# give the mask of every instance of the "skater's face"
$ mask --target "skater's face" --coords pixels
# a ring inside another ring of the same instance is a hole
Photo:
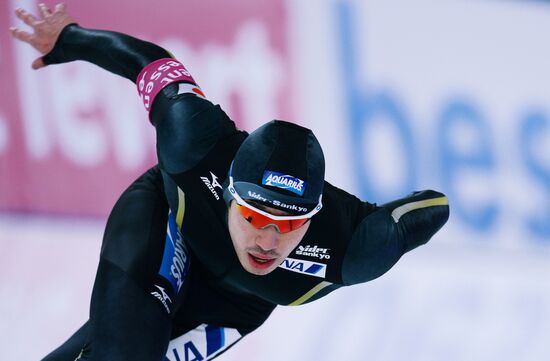
[[[252,223],[250,218],[245,218],[239,208],[240,206],[234,200],[230,203],[228,215],[228,226],[231,237],[236,253],[241,264],[245,270],[256,275],[265,275],[276,269],[300,242],[309,228],[310,222],[308,221],[302,224],[297,228],[291,230],[283,229],[282,231],[287,233],[281,233],[281,229],[275,224],[267,224],[261,228],[258,228]],[[276,216],[286,215],[287,214],[283,211],[268,207],[262,207],[262,210]]]

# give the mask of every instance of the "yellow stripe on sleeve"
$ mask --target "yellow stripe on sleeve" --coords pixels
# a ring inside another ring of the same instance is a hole
[[[185,210],[185,195],[183,191],[178,187],[177,189],[178,195],[178,207],[176,217],[176,224],[178,225],[179,229],[181,229],[183,221]]]
[[[402,216],[411,211],[418,209],[436,206],[448,205],[448,198],[444,196],[436,198],[429,199],[408,203],[394,209],[391,214],[396,224]]]
[[[332,283],[325,281],[323,281],[317,285],[305,294],[293,302],[287,305],[290,306],[294,306],[301,305],[323,289],[328,286],[332,285]]]

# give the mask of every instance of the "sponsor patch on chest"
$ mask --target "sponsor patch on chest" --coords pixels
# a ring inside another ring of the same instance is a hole
[[[325,264],[309,261],[290,258],[286,258],[278,267],[294,272],[305,274],[311,276],[322,278],[325,278],[326,275],[327,265]]]
[[[314,246],[308,245],[303,246],[299,245],[295,251],[296,254],[301,256],[318,258],[322,260],[323,259],[330,259],[329,248],[322,248],[315,245]]]

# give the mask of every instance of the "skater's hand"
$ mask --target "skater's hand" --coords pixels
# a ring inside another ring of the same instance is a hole
[[[16,9],[15,14],[20,19],[26,24],[32,28],[33,32],[28,32],[15,27],[11,27],[10,31],[14,38],[29,44],[36,49],[44,56],[53,49],[58,38],[62,30],[69,24],[75,23],[74,19],[65,13],[65,4],[57,4],[53,12],[50,11],[44,3],[38,4],[40,15],[38,18],[32,14],[21,8]],[[32,66],[33,69],[38,69],[46,66],[41,56],[33,61]]]

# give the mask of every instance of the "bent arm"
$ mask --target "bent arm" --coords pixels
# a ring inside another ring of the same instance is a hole
[[[44,64],[48,65],[80,60],[86,61],[97,65],[111,72],[129,79],[135,83],[138,75],[143,68],[154,61],[163,58],[170,58],[171,54],[157,45],[117,32],[102,30],[85,29],[73,23],[65,27],[60,34],[53,49],[43,57]]]
[[[140,40],[124,34],[110,31],[85,29],[74,24],[66,27],[61,34],[53,50],[44,57],[44,63],[58,63],[76,60],[84,60],[97,65],[111,72],[129,79],[138,85],[138,92],[149,114],[151,122],[155,125],[157,137],[157,154],[162,170],[175,180],[175,186],[183,187],[177,175],[188,171],[200,162],[212,149],[221,137],[236,131],[233,123],[220,108],[208,101],[187,70],[164,49],[152,43]],[[172,206],[177,203],[170,197]]]
[[[221,110],[208,101],[187,70],[164,49],[154,44],[120,33],[111,31],[86,29],[72,23],[64,28],[52,51],[42,57],[46,64],[62,63],[77,60],[83,60],[97,65],[111,72],[129,79],[138,85],[138,92],[142,99],[146,109],[150,112],[150,119],[157,129],[159,160],[164,169],[171,173],[179,173],[187,170],[197,163],[212,147],[220,135],[220,117],[225,116]]]
[[[448,198],[441,193],[430,190],[420,192],[416,192],[404,198],[382,205],[363,219],[355,230],[344,260],[342,278],[346,285],[370,281],[384,274],[400,259],[403,254],[429,241],[432,236],[445,224],[449,216]]]
[[[176,95],[187,93],[204,98],[204,95],[190,74],[181,63],[172,58],[171,54],[159,46],[122,33],[112,31],[87,29],[79,26],[74,19],[65,12],[65,8],[62,4],[58,4],[52,13],[45,5],[41,3],[40,8],[41,16],[37,17],[24,9],[18,8],[15,13],[23,22],[32,28],[31,33],[11,26],[10,31],[15,38],[32,46],[43,55],[35,60],[31,65],[35,70],[51,64],[57,64],[80,60],[86,61],[97,65],[106,70],[130,80],[138,85],[138,92],[147,111],[151,112],[153,103],[156,97],[172,98]],[[154,123],[155,115],[150,113],[150,119]]]
[[[159,162],[166,177],[168,198],[174,211],[177,211],[178,197],[169,195],[178,187],[184,189],[185,174],[204,160],[220,141],[230,138],[229,145],[223,149],[227,157],[231,157],[243,135],[237,131],[234,124],[221,109],[206,99],[202,91],[182,64],[171,57],[170,53],[157,45],[120,33],[111,31],[86,29],[79,26],[64,11],[63,7],[56,7],[56,11],[50,15],[49,11],[42,11],[42,20],[19,8],[17,15],[34,29],[32,33],[14,28],[10,29],[14,37],[31,45],[45,55],[35,61],[36,68],[46,65],[81,60],[95,64],[113,73],[126,78],[137,84],[138,92],[149,114],[150,121],[155,125],[157,138],[157,151]],[[216,153],[212,156],[216,162],[224,166],[230,162]]]
[[[16,16],[32,29],[31,32],[15,27],[11,27],[10,31],[13,37],[32,46],[42,55],[31,64],[34,69],[38,69],[50,64],[55,64],[78,60],[88,61],[114,73],[127,78],[135,82],[138,74],[146,65],[158,59],[172,57],[169,53],[157,45],[137,39],[127,35],[110,31],[94,30],[81,28],[76,22],[65,10],[64,4],[57,4],[52,11],[44,4],[39,4],[40,15],[36,16],[24,9],[18,7],[15,12]]]

